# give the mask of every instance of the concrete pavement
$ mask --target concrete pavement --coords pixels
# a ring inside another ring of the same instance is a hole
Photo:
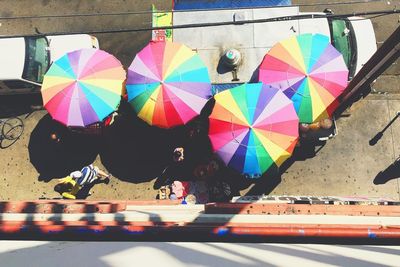
[[[325,245],[313,244],[291,244],[261,243],[257,244],[239,243],[217,243],[205,242],[201,243],[185,242],[79,242],[31,241],[0,241],[0,260],[6,266],[23,266],[28,262],[33,266],[80,266],[109,267],[116,266],[120,267],[129,266],[133,263],[150,267],[157,266],[171,267],[190,266],[247,266],[251,267],[262,266],[316,266],[320,267],[331,266],[352,266],[357,267],[366,266],[396,266],[400,259],[400,246]],[[67,259],[65,255],[74,255]]]

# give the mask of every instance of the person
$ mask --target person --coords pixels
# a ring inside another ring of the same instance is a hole
[[[178,147],[174,149],[173,154],[173,160],[175,163],[182,162],[184,159],[184,148],[182,147]]]
[[[50,134],[50,138],[53,142],[57,144],[61,142],[61,138],[57,132],[54,132]]]
[[[83,167],[81,171],[74,171],[64,178],[58,179],[59,183],[55,186],[54,190],[60,193],[64,198],[69,199],[76,199],[77,193],[84,187],[92,184],[96,181],[99,180],[107,184],[108,184],[110,179],[110,175],[105,172],[101,170],[96,166],[91,164],[88,166]]]

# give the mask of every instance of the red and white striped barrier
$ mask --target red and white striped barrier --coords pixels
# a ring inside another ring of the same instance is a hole
[[[281,203],[271,204],[210,203],[206,205],[179,205],[177,201],[77,201],[51,201],[43,200],[27,202],[0,202],[0,238],[63,238],[67,237],[77,239],[84,237],[92,237],[108,239],[119,238],[137,239],[149,237],[156,240],[162,237],[183,240],[193,240],[193,238],[204,238],[217,239],[246,237],[255,238],[293,237],[342,238],[391,239],[400,239],[400,206],[381,206],[363,205],[357,206],[290,204]]]

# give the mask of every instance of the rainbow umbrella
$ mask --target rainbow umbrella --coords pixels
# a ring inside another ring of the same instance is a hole
[[[121,64],[115,57],[104,51],[96,49],[83,49],[68,53],[53,63],[45,75],[41,90],[44,105],[52,117],[54,119],[67,126],[76,127],[83,127],[101,121],[106,117],[116,110],[120,102],[124,82],[126,78],[126,73]]]
[[[261,83],[254,84],[244,84],[234,88],[222,92],[215,95],[216,102],[213,110],[209,118],[210,122],[209,135],[213,149],[228,166],[250,177],[259,177],[269,168],[274,165],[279,167],[287,158],[291,156],[298,138],[298,125],[299,121],[292,102],[280,90]]]
[[[138,116],[151,125],[155,125],[164,128],[169,128],[186,123],[200,113],[205,104],[211,96],[211,85],[207,69],[198,55],[186,46],[168,41],[166,42],[151,42],[142,50],[137,54],[129,68],[128,73],[127,87],[128,100],[138,114]]]
[[[338,103],[336,99],[343,91],[347,85],[348,70],[341,54],[331,45],[327,36],[316,34],[303,34],[296,37],[292,37],[277,44],[266,54],[261,64],[259,72],[259,80],[282,90],[293,102],[301,123],[311,123],[331,116]]]

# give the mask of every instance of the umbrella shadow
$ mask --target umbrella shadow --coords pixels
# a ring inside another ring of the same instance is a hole
[[[384,184],[389,181],[400,177],[400,159],[398,158],[389,166],[384,170],[378,173],[372,182],[376,185]]]
[[[95,159],[99,151],[98,140],[96,137],[85,135],[74,134],[66,127],[55,121],[47,114],[40,120],[32,132],[30,138],[28,146],[30,161],[39,174],[39,180],[47,182],[56,177],[63,177],[67,175],[72,171],[81,169],[83,166],[91,164]],[[56,142],[50,138],[52,133],[56,133],[59,137],[60,141]]]
[[[139,118],[131,111],[124,111],[115,120],[115,122],[104,130],[102,138],[102,148],[100,154],[101,162],[113,176],[121,180],[129,182],[138,183],[152,180],[158,176],[168,163],[174,144],[174,140],[181,130],[180,127],[169,130],[162,129],[150,126]]]
[[[247,188],[252,185],[253,185],[250,189],[246,194],[247,196],[256,195],[268,195],[280,184],[282,180],[282,176],[295,162],[300,161],[304,161],[314,157],[324,148],[325,142],[320,143],[306,142],[302,142],[301,146],[295,148],[291,157],[288,159],[279,167],[275,165],[269,168],[260,178],[254,179],[250,179],[240,178],[236,180],[239,181],[239,186],[243,189]]]

